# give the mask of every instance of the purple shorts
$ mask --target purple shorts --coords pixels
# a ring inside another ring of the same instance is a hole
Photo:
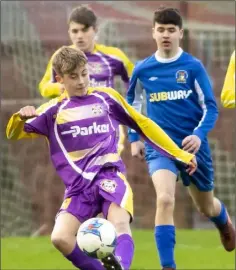
[[[93,184],[88,188],[83,191],[78,195],[73,196],[65,199],[57,215],[64,211],[70,213],[76,217],[81,223],[91,218],[96,217],[99,213],[103,213],[103,217],[107,218],[109,208],[111,203],[115,203],[123,208],[129,212],[132,219],[133,215],[133,195],[132,190],[125,177],[123,174],[113,169],[107,169],[100,172],[93,181]]]

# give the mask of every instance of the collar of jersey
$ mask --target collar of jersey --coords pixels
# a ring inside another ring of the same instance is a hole
[[[68,99],[70,98],[67,91],[65,90],[61,95],[59,98],[61,99],[59,100]],[[93,92],[94,90],[94,88],[89,86],[88,89],[87,94],[83,96],[79,96],[79,97],[83,97],[87,96]]]
[[[98,45],[95,43],[93,51],[88,53],[88,54],[91,53],[89,54],[93,54],[97,52],[98,52]],[[76,46],[72,44],[71,46],[72,48],[76,48]]]
[[[158,62],[163,63],[170,63],[175,61],[181,56],[183,52],[182,48],[179,47],[178,53],[173,57],[171,58],[163,58],[159,56],[158,56],[157,52],[159,51],[156,51],[155,56],[155,58]]]

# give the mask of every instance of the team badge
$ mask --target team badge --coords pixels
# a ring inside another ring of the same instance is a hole
[[[92,111],[95,116],[100,115],[103,113],[103,109],[102,105],[98,104],[97,104],[92,107]]]
[[[105,191],[110,193],[114,193],[115,192],[117,187],[117,183],[113,180],[104,180],[100,182],[100,187]]]
[[[88,63],[88,67],[90,75],[91,74],[100,74],[102,71],[102,65],[100,63],[94,62],[90,62],[92,63]]]
[[[176,75],[177,83],[186,83],[188,76],[188,75],[187,71],[183,70],[180,70],[176,72]]]

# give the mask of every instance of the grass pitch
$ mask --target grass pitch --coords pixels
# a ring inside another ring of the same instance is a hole
[[[178,230],[177,233],[176,249],[175,254],[178,270],[185,269],[200,269],[204,270],[209,269],[235,269],[235,252],[227,253],[221,245],[217,230]],[[1,238],[1,269],[25,269],[76,269],[51,245],[49,237],[40,237],[36,238]],[[160,269],[159,261],[156,250],[153,233],[152,231],[145,230],[134,230],[133,234],[135,243],[135,255],[131,270],[132,269]]]

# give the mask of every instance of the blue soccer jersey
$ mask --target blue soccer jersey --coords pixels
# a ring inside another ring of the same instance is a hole
[[[205,69],[200,60],[185,52],[180,48],[178,54],[174,57],[170,59],[164,59],[159,57],[155,54],[137,63],[132,75],[129,89],[127,93],[127,99],[130,104],[139,111],[141,110],[142,99],[144,90],[146,95],[147,111],[147,116],[160,125],[175,142],[180,146],[183,139],[187,136],[193,134],[199,136],[202,141],[206,140],[207,134],[214,126],[218,115],[218,111],[210,80]],[[129,139],[131,142],[139,140],[139,135],[131,130],[129,132]]]
[[[137,63],[132,75],[129,89],[127,93],[127,100],[136,110],[140,111],[142,106],[143,93],[146,97],[146,115],[163,128],[163,129],[181,148],[183,139],[190,135],[197,135],[202,141],[200,149],[196,155],[198,163],[198,167],[195,173],[191,177],[186,173],[184,168],[174,161],[154,149],[150,144],[146,144],[146,159],[148,163],[150,176],[159,169],[166,169],[171,171],[176,174],[181,173],[182,179],[185,185],[189,185],[191,181],[199,190],[206,191],[213,190],[214,174],[210,150],[207,140],[207,134],[214,126],[218,116],[218,111],[210,80],[205,69],[200,60],[185,52],[179,47],[179,52],[175,57],[168,59],[160,58],[156,53],[149,57]],[[129,132],[129,140],[132,142],[139,140],[139,136],[135,131],[130,129]]]

